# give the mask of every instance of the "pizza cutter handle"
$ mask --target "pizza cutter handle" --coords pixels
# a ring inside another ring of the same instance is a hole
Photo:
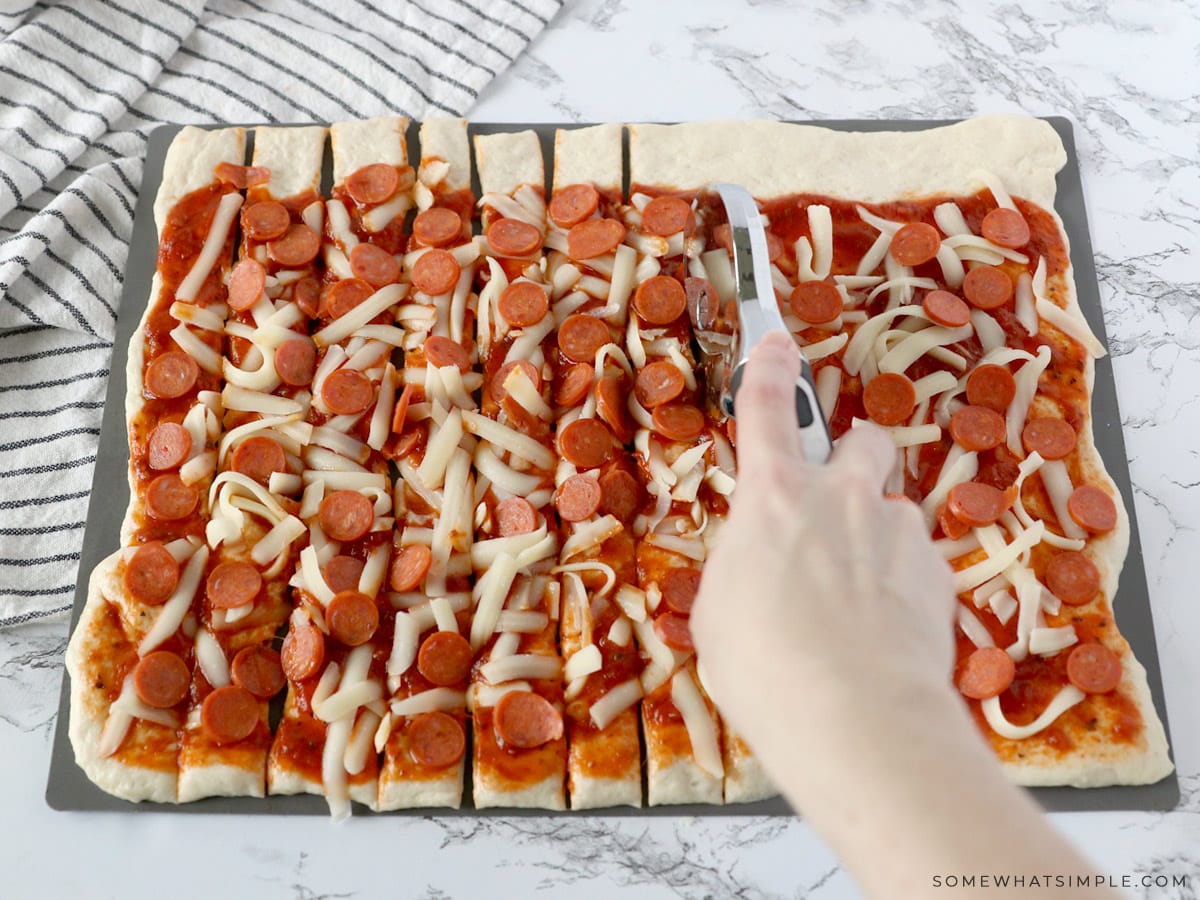
[[[832,440],[815,392],[815,388],[805,365],[805,370],[797,380],[795,387],[795,409],[806,461],[815,464],[821,464],[827,461],[832,451]],[[730,416],[734,416],[735,398],[741,384],[745,362],[738,364],[733,371],[729,386],[722,399],[723,411]]]

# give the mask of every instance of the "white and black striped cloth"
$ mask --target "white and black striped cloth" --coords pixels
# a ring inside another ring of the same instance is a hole
[[[394,113],[416,117],[465,113],[483,86],[506,68],[557,12],[563,0],[62,0],[46,3],[0,0],[0,628],[68,611],[75,586],[134,206],[140,183],[147,136],[160,123],[332,121]]]

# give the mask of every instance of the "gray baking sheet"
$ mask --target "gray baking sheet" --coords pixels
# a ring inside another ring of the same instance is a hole
[[[152,208],[161,179],[166,149],[181,126],[159,127],[150,137],[142,186],[138,200],[127,267],[71,623],[73,631],[86,600],[88,575],[105,556],[117,549],[120,524],[129,499],[126,475],[128,452],[124,408],[126,351],[144,308],[155,267],[157,244]],[[1145,666],[1155,707],[1169,733],[1151,610],[1111,362],[1108,357],[1096,361],[1093,412],[1096,445],[1129,510],[1131,530],[1129,553],[1119,580],[1117,621],[1138,660]],[[90,782],[75,762],[68,736],[69,677],[64,673],[57,726],[52,750],[46,800],[56,810],[102,811],[167,810],[183,813],[294,814],[328,815],[324,798],[313,796],[269,796],[265,798],[213,798],[181,805],[133,804],[106,794]],[[1057,178],[1056,208],[1065,225],[1080,306],[1094,333],[1107,344],[1072,126],[1065,117],[1048,117],[1066,147],[1068,162]],[[1078,789],[1064,787],[1031,789],[1035,798],[1050,811],[1170,810],[1180,801],[1175,773],[1153,785]],[[756,803],[725,806],[697,805],[570,811],[567,816],[699,816],[792,815],[792,809],[780,798]],[[917,130],[953,123],[946,121],[879,121],[853,120],[805,123],[852,131]],[[557,124],[472,124],[471,134],[532,129],[539,134],[550,174],[556,129],[584,126]],[[429,816],[541,816],[565,814],[542,810],[476,810],[468,804],[460,810],[406,810],[391,814]],[[416,122],[408,133],[410,158],[420,158]],[[470,797],[470,766],[465,796]]]

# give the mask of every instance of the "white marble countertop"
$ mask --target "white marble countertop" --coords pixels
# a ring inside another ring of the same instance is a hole
[[[1170,813],[1057,814],[1054,821],[1106,871],[1139,879],[1143,873],[1191,874],[1190,891],[1135,888],[1135,895],[1191,897],[1200,889],[1200,714],[1190,694],[1200,682],[1200,609],[1193,584],[1200,551],[1200,336],[1196,240],[1200,186],[1197,137],[1200,24],[1193,3],[1065,0],[1019,6],[961,2],[797,0],[580,0],[561,13],[516,66],[487,89],[471,116],[480,121],[684,120],[710,118],[948,118],[1000,111],[1066,115],[1074,122],[1134,487],[1177,762],[1185,799]],[[857,893],[829,850],[800,822],[775,819],[422,819],[359,817],[337,828],[321,818],[63,814],[49,810],[43,798],[68,625],[60,621],[0,633],[0,855],[5,897],[140,897],[232,895],[263,898],[422,897],[525,897],[569,891],[572,897],[847,897]]]

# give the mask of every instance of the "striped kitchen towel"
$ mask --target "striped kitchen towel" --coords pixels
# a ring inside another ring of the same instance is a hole
[[[129,237],[148,135],[160,123],[329,121],[402,112],[412,117],[464,114],[483,86],[507,67],[562,6],[562,0],[104,0],[0,0],[0,628],[68,611],[74,591]]]

